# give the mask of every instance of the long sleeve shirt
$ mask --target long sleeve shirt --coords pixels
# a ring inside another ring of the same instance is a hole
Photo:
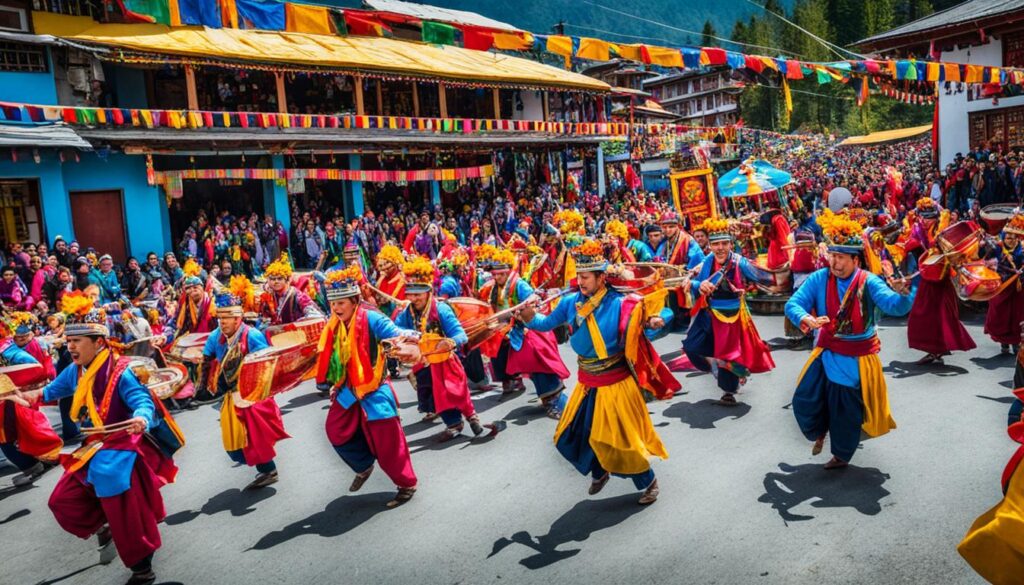
[[[601,302],[592,313],[594,317],[604,343],[608,356],[598,356],[591,334],[584,319],[579,318],[578,312],[589,299],[580,292],[565,295],[548,315],[536,314],[526,326],[537,331],[550,331],[561,325],[568,325],[570,330],[570,344],[575,353],[581,357],[590,359],[611,356],[625,351],[624,338],[620,333],[620,322],[624,297],[621,293],[609,288]]]
[[[381,385],[377,391],[368,392],[362,399],[358,399],[350,385],[346,382],[337,392],[336,400],[343,408],[347,409],[357,402],[361,405],[369,420],[380,420],[398,417],[398,406],[393,393],[389,391],[379,391],[387,386],[386,379],[381,379]],[[371,337],[369,343],[373,346],[379,344],[382,340],[405,336],[415,336],[416,332],[411,328],[403,329],[381,312],[374,311],[367,311],[367,322]],[[381,354],[377,359],[386,359]]]
[[[93,486],[98,497],[112,497],[127,491],[131,486],[131,474],[137,455],[136,451],[107,448],[102,448],[89,460],[86,481]],[[116,391],[121,401],[130,412],[132,418],[137,417],[145,420],[148,431],[153,429],[156,410],[150,391],[142,385],[130,369],[126,369],[121,375],[116,385]],[[43,391],[43,401],[50,402],[74,395],[80,378],[88,367],[72,365],[64,369]],[[85,420],[83,426],[90,427],[92,422]]]
[[[835,319],[835,315],[828,314],[826,298],[827,285],[830,273],[830,269],[820,269],[810,275],[803,285],[796,290],[786,304],[785,309],[786,316],[793,324],[798,324],[813,311],[817,315]],[[885,314],[893,316],[902,316],[908,313],[912,306],[916,290],[912,290],[911,294],[903,295],[895,292],[878,276],[868,274],[865,284],[865,297],[870,297],[873,304]],[[861,384],[857,357],[841,355],[826,349],[821,354],[827,377],[834,383],[856,388]],[[844,340],[857,341],[872,338],[876,333],[874,315],[865,315],[867,322],[864,333],[856,335],[842,336]],[[845,279],[837,279],[838,298],[842,299],[856,275],[856,271]]]
[[[451,339],[459,346],[461,346],[468,342],[468,337],[462,325],[458,320],[452,308],[447,303],[436,303],[439,322],[441,330],[439,334]],[[395,322],[396,327],[408,330],[419,331],[412,312],[412,304],[400,313]]]
[[[766,284],[771,279],[766,273],[756,267],[744,257],[732,252],[731,259],[734,265],[738,265],[740,273],[744,281],[756,282]],[[727,283],[722,283],[716,291],[709,296],[708,301],[709,306],[717,310],[737,310],[740,304],[739,295],[726,292]],[[719,268],[716,264],[714,255],[710,255],[704,260],[699,273],[690,281],[691,291],[695,299],[700,296],[700,284],[712,277]],[[718,284],[722,278],[731,278],[734,269],[730,269],[728,273],[715,276],[711,283]]]

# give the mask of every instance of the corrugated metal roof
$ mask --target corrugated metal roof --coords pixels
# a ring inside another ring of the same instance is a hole
[[[886,39],[926,32],[930,30],[996,17],[1002,14],[1024,9],[1024,0],[971,0],[942,11],[937,12],[888,31],[860,41],[855,44],[860,45],[872,43]]]
[[[521,32],[518,28],[506,23],[488,18],[476,13],[466,11],[456,10],[398,0],[364,0],[364,4],[370,9],[400,14],[420,19],[478,26],[502,30]]]
[[[82,138],[70,127],[62,123],[43,125],[32,125],[8,124],[0,123],[0,147],[37,148],[63,148],[67,147],[91,150],[91,145]]]

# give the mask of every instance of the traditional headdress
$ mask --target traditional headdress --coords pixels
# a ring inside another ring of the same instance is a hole
[[[864,254],[864,233],[861,224],[845,215],[834,214],[831,210],[825,209],[816,221],[822,228],[823,238],[831,252],[855,255]]]
[[[7,325],[14,335],[26,335],[32,332],[38,322],[36,316],[31,313],[22,311],[18,311],[11,314]]]
[[[1024,213],[1017,212],[1002,229],[1006,233],[1014,234],[1020,236],[1024,236]]]
[[[630,238],[629,229],[622,221],[616,219],[608,222],[605,227],[605,232],[618,238],[623,243],[628,242]]]
[[[919,216],[926,219],[933,219],[938,217],[940,212],[940,208],[936,202],[930,197],[925,196],[917,200],[916,205],[916,209]]]
[[[95,307],[93,301],[81,291],[74,291],[64,295],[61,300],[62,311],[67,315],[65,330],[65,335],[69,337],[80,336],[93,336],[106,337],[110,334],[105,311]]]
[[[584,227],[584,218],[582,214],[575,210],[570,209],[557,212],[553,217],[552,222],[563,234],[578,233],[583,233]]]
[[[242,318],[244,314],[242,303],[242,299],[229,291],[224,291],[217,294],[215,300],[217,314],[218,318]]]
[[[608,267],[608,262],[604,256],[604,249],[600,242],[588,239],[572,250],[577,272],[604,272]]]
[[[493,262],[493,258],[498,249],[493,244],[481,244],[475,248],[475,255],[477,266],[483,269],[489,269]]]
[[[350,241],[344,246],[343,251],[343,256],[357,256],[360,254],[360,250],[359,246],[354,243]]]
[[[398,247],[392,244],[387,244],[381,248],[377,255],[377,262],[385,261],[395,265],[400,269],[402,269],[405,260],[401,251]]]
[[[243,311],[256,311],[256,299],[253,285],[245,275],[233,275],[229,281],[229,292],[240,300]]]
[[[707,218],[701,223],[699,228],[706,232],[708,237],[708,242],[723,241],[731,241],[733,236],[730,231],[730,222],[726,219],[721,219]]]
[[[355,265],[351,265],[341,269],[327,271],[324,284],[328,301],[338,300],[353,297],[357,297],[361,294],[360,285],[362,278],[362,273],[359,267]]]
[[[442,260],[438,263],[438,269],[443,274],[455,274],[468,263],[469,257],[465,250],[461,248],[454,251],[449,258]]]
[[[264,271],[265,276],[269,279],[270,278],[278,277],[288,279],[292,276],[293,269],[289,260],[287,253],[282,253],[278,259],[268,265]]]
[[[681,220],[678,214],[672,211],[669,211],[662,215],[659,222],[661,225],[670,224],[680,224]]]
[[[201,269],[198,263],[193,258],[189,258],[185,263],[183,267],[183,272],[186,277],[198,277],[201,273]],[[186,284],[187,287],[187,281]]]
[[[434,267],[429,260],[421,256],[416,256],[405,263],[403,267],[403,272],[406,278],[406,293],[430,293],[433,289],[433,283],[436,272]]]
[[[202,279],[198,276],[186,276],[183,282],[183,288],[187,288],[193,286],[198,286],[202,287],[203,283]]]
[[[516,254],[511,249],[505,248],[496,248],[489,260],[490,272],[510,270],[516,263]]]

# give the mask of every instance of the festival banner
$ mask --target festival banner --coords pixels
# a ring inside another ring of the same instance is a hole
[[[713,169],[707,168],[678,172],[670,173],[669,177],[672,190],[674,204],[681,216],[686,216],[689,220],[689,225],[693,227],[709,217],[714,218],[718,216],[714,193]]]

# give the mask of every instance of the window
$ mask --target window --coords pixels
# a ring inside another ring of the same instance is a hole
[[[0,42],[0,71],[23,72],[37,72],[41,73],[50,71],[45,47],[36,45],[13,42]]]
[[[1020,67],[1024,66],[1024,32],[1020,31],[1013,32],[1004,34],[1002,40],[1002,48],[1003,56],[1002,67]]]
[[[0,5],[0,29],[21,32],[30,32],[26,10],[10,6]]]

